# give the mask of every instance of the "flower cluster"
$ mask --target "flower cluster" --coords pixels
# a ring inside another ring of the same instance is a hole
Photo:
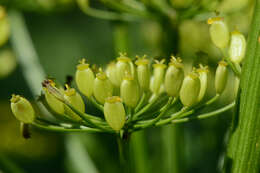
[[[172,56],[167,64],[165,59],[157,60],[148,59],[146,55],[141,57],[137,56],[135,60],[128,57],[126,53],[120,53],[120,56],[114,61],[108,64],[105,70],[91,68],[90,64],[87,64],[85,59],[82,59],[76,68],[75,79],[76,87],[79,91],[67,84],[62,86],[50,79],[44,80],[42,84],[43,88],[42,97],[39,99],[45,106],[59,121],[55,122],[49,121],[35,114],[31,104],[24,98],[17,95],[13,95],[11,101],[11,108],[16,118],[24,124],[31,124],[39,128],[55,131],[78,131],[101,132],[124,134],[150,127],[160,126],[172,123],[185,122],[195,118],[201,119],[216,115],[232,108],[235,104],[234,102],[214,111],[202,114],[197,114],[201,109],[208,106],[216,101],[225,89],[228,78],[228,67],[231,67],[239,80],[241,68],[240,64],[245,55],[246,43],[245,37],[236,30],[230,34],[227,26],[222,17],[217,17],[208,19],[208,24],[210,24],[210,36],[214,44],[223,52],[224,58],[218,64],[215,74],[215,96],[206,101],[204,98],[208,85],[208,67],[200,64],[198,68],[194,67],[192,71],[186,74],[184,72],[184,65],[181,58]],[[81,96],[84,95],[103,115],[91,115],[87,113],[88,107]]]
[[[227,69],[227,64],[224,60],[220,61],[216,70],[215,83],[216,95],[204,103],[203,100],[208,84],[208,67],[201,65],[197,68],[194,67],[192,71],[185,75],[184,70],[184,65],[180,58],[171,57],[167,65],[164,58],[161,61],[148,59],[145,55],[142,57],[137,57],[135,61],[131,59],[125,54],[121,53],[115,62],[111,62],[104,71],[100,68],[98,72],[94,72],[90,65],[86,63],[85,59],[82,59],[76,68],[75,81],[78,91],[67,84],[64,87],[50,79],[44,80],[42,84],[43,88],[43,92],[40,100],[45,106],[59,121],[59,123],[47,121],[41,117],[36,115],[30,103],[24,97],[13,95],[11,101],[11,107],[14,114],[18,120],[25,124],[30,124],[43,129],[55,131],[88,131],[92,132],[125,133],[129,133],[149,127],[156,126],[160,126],[171,123],[181,122],[185,122],[192,118],[205,118],[209,116],[216,115],[233,107],[234,103],[215,111],[199,115],[195,115],[200,109],[213,103],[223,91],[226,85],[228,76]],[[87,113],[88,107],[83,100],[82,94],[97,107],[104,115],[91,115]],[[172,109],[182,106],[177,112],[172,113]]]
[[[208,23],[210,26],[210,35],[211,39],[215,46],[219,48],[223,54],[224,58],[228,63],[237,76],[240,76],[241,70],[240,64],[245,56],[246,50],[246,40],[244,35],[237,30],[234,30],[234,31],[230,33],[227,25],[225,22],[223,17],[213,17],[215,18],[210,18],[208,19]]]

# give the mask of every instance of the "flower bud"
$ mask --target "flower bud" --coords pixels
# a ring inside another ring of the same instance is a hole
[[[7,49],[1,49],[0,56],[0,79],[4,78],[11,74],[15,69],[17,65],[17,61],[14,54],[11,50]]]
[[[137,60],[135,63],[137,66],[137,74],[138,82],[140,86],[143,90],[147,90],[149,89],[150,79],[149,61],[149,60],[145,58],[145,56],[142,58]]]
[[[239,63],[242,61],[245,55],[246,49],[246,40],[243,34],[242,34],[238,31],[233,31],[231,35],[231,40],[229,50],[229,55],[232,62]]]
[[[85,64],[85,59],[82,59],[80,63],[77,67],[77,71],[76,72],[75,78],[77,86],[81,93],[83,93],[85,96],[90,97],[92,95],[93,91],[94,76],[93,72],[89,66],[89,64]]]
[[[118,86],[120,85],[118,80],[117,79],[116,64],[113,62],[109,64],[106,70],[106,74],[111,82],[114,86]]]
[[[216,70],[215,79],[215,88],[217,93],[220,94],[223,92],[226,86],[228,74],[227,64],[228,65],[225,61],[220,61],[218,66]]]
[[[116,69],[117,78],[118,82],[117,81],[118,85],[119,86],[120,86],[126,73],[131,73],[131,69],[130,65],[131,59],[125,56],[127,55],[124,54],[120,54],[120,56],[121,57],[117,58]]]
[[[74,107],[79,111],[83,113],[85,112],[85,105],[83,100],[79,93],[73,88],[69,88],[68,84],[67,86],[66,84],[66,89],[64,93],[65,95],[65,99]],[[66,113],[72,117],[74,119],[78,121],[82,120],[81,119],[78,115],[71,110],[68,106],[65,106],[65,113]]]
[[[96,79],[94,81],[94,95],[96,99],[99,103],[104,104],[107,97],[111,97],[113,93],[113,86],[109,79],[107,77],[105,73],[101,70],[100,71],[96,76]]]
[[[56,113],[59,114],[63,114],[65,110],[64,109],[64,103],[63,103],[54,96],[51,94],[49,92],[46,88],[43,88],[45,92],[45,95],[44,93],[46,101],[51,109]]]
[[[156,64],[153,64],[154,71],[153,72],[153,78],[154,76],[151,88],[151,91],[154,93],[159,93],[160,89],[164,79],[164,75],[166,66],[164,63],[165,59],[161,60],[160,62],[156,60]]]
[[[180,99],[183,105],[187,107],[189,107],[197,103],[198,102],[198,98],[200,90],[200,80],[198,74],[197,74],[194,72],[191,73],[185,77],[180,91]]]
[[[169,96],[176,97],[179,95],[179,91],[181,87],[184,77],[183,65],[180,58],[176,59],[172,55],[171,63],[170,61],[169,66],[166,72],[165,77],[164,86],[166,91]]]
[[[119,131],[124,125],[126,116],[125,114],[125,110],[121,100],[120,97],[116,96],[112,96],[114,97],[108,97],[105,102],[104,107],[104,115],[106,120],[110,127],[116,131]]]
[[[208,81],[208,66],[202,66],[200,63],[200,67],[201,68],[197,69],[197,73],[199,74],[200,84],[201,84],[200,86],[200,90],[198,98],[198,102],[200,102],[204,97],[207,89]]]
[[[35,113],[33,108],[29,101],[23,97],[22,97],[18,95],[12,95],[11,102],[11,108],[12,112],[17,119],[23,123],[29,124],[33,122],[35,119]]]
[[[121,97],[123,101],[126,105],[130,107],[134,107],[136,106],[138,102],[140,97],[139,88],[137,81],[129,74],[127,74],[124,79],[122,83],[121,82],[120,93]]]
[[[213,18],[209,18],[208,20],[208,24],[212,25],[210,27],[209,33],[210,31],[210,36],[212,40],[213,43],[219,48],[224,48],[228,46],[229,40],[229,31],[228,27],[224,21],[224,19],[220,17],[217,17]]]

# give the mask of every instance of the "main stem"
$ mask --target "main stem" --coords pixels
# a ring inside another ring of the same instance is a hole
[[[228,146],[226,168],[224,172],[241,173],[259,173],[260,169],[260,77],[260,43],[259,39],[260,33],[260,0],[256,0],[255,9],[252,23],[251,28],[248,39],[248,45],[245,62],[244,62],[242,70],[241,83],[241,95],[240,104],[238,112],[238,115],[234,115],[230,141]]]
[[[130,173],[131,171],[131,166],[129,154],[130,154],[129,141],[129,139],[128,138],[120,137],[118,134],[117,138],[118,148],[119,156],[121,171],[123,173]]]

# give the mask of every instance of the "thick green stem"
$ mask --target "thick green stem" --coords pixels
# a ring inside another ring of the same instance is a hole
[[[232,129],[231,133],[231,137],[228,148],[227,157],[229,162],[226,167],[225,172],[239,173],[259,173],[260,169],[260,106],[260,63],[260,44],[259,40],[260,28],[260,0],[256,0],[255,8],[251,29],[249,33],[247,50],[246,57],[242,70],[241,83],[241,96],[239,110],[239,115],[234,115]]]
[[[181,143],[184,140],[179,140],[183,137],[179,136],[180,127],[179,129],[179,127],[175,125],[170,125],[172,126],[166,126],[162,128],[162,141],[164,157],[163,166],[164,164],[164,171],[162,172],[169,173],[178,173],[180,172],[180,168],[182,163],[180,162],[180,158],[183,157],[179,151],[180,151],[180,148],[182,148]]]
[[[129,142],[128,136],[127,138],[122,137],[122,138],[118,135],[117,139],[118,147],[119,156],[121,171],[123,173],[130,173],[131,171],[130,153]]]
[[[129,154],[134,155],[130,157],[133,158],[133,163],[135,168],[134,172],[137,173],[148,173],[149,171],[149,164],[147,163],[148,159],[147,146],[147,142],[145,139],[145,131],[138,131],[140,132],[136,132],[131,135],[130,148],[131,153]]]

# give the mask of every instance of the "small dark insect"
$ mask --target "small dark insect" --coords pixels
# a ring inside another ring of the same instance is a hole
[[[27,124],[21,123],[21,127],[20,125],[21,130],[21,134],[24,139],[27,139],[31,138],[31,132],[30,134],[29,124]]]
[[[73,76],[69,75],[67,75],[66,78],[66,83],[64,84],[68,84],[66,85],[71,86],[73,80]],[[65,87],[64,85],[64,89],[67,89]]]

